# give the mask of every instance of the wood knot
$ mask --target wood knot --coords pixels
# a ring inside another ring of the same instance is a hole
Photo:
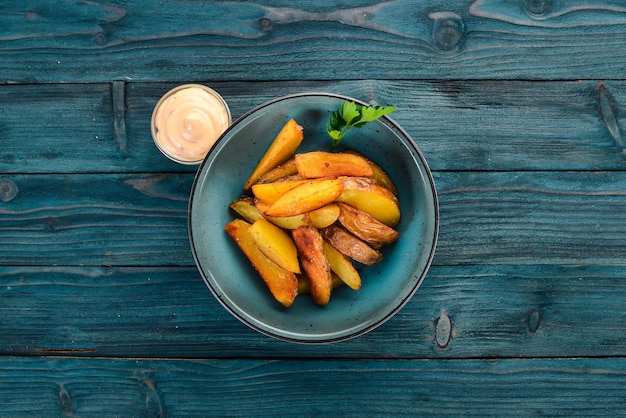
[[[264,17],[260,19],[259,18],[258,24],[259,30],[262,32],[267,32],[271,31],[273,27],[273,22],[268,18]]]
[[[432,32],[432,38],[435,46],[439,49],[446,52],[457,50],[460,46],[465,36],[465,26],[461,17],[455,13],[447,12],[431,13],[429,17],[434,20]]]
[[[550,12],[552,8],[552,0],[522,0],[522,9],[531,17],[536,18],[544,16]]]
[[[74,416],[74,404],[72,399],[64,384],[60,384],[59,391],[59,404],[62,412],[67,416]]]
[[[619,106],[607,86],[604,82],[598,82],[597,87],[598,103],[598,107],[601,118],[609,133],[613,139],[617,147],[622,149],[626,148],[626,141],[621,133],[618,119],[619,121]]]
[[[0,200],[6,202],[10,201],[17,195],[18,189],[15,183],[8,179],[0,179]]]
[[[529,332],[534,333],[539,329],[541,322],[541,316],[538,310],[536,309],[532,309],[529,313],[527,319],[527,324]]]
[[[443,348],[447,347],[451,339],[452,327],[451,321],[449,317],[445,312],[441,312],[440,317],[436,320],[435,325],[435,341],[438,347]]]
[[[107,42],[107,38],[105,33],[101,32],[99,32],[95,34],[93,38],[94,39],[94,43],[98,45],[103,45]]]

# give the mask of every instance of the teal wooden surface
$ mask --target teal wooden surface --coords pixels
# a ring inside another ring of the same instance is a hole
[[[481,416],[529,415],[626,416],[626,127],[626,5],[617,0],[530,1],[334,1],[92,1],[0,1],[0,416],[325,416]],[[187,235],[187,203],[196,168],[174,164],[160,154],[150,139],[149,120],[155,102],[169,87],[197,81],[213,87],[225,97],[235,118],[274,97],[305,91],[328,91],[398,108],[393,116],[417,142],[433,170],[440,203],[440,236],[434,263],[419,291],[394,318],[369,334],[338,344],[315,346],[289,344],[260,335],[234,319],[208,291],[194,265]]]
[[[476,361],[434,360],[380,361],[296,360],[290,361],[258,360],[143,360],[47,358],[37,360],[8,357],[0,363],[4,377],[19,383],[8,387],[5,380],[0,380],[0,403],[14,411],[12,416],[99,416],[104,409],[112,416],[128,416],[130,411],[137,417],[166,416],[379,416],[414,416],[417,410],[426,416],[499,416],[514,403],[516,415],[547,415],[621,416],[626,413],[624,359],[584,359]],[[33,403],[28,394],[34,385],[38,388],[38,399]]]
[[[626,171],[473,172],[441,171],[434,174],[440,202],[441,225],[438,249],[433,263],[437,265],[480,264],[501,264],[624,265],[626,250]],[[0,202],[0,249],[3,255],[0,265],[37,265],[41,263],[66,265],[147,266],[193,265],[187,230],[187,208],[193,173],[134,174],[56,174],[4,175],[0,182],[13,196]]]
[[[626,56],[620,52],[626,48],[626,7],[618,0],[584,1],[503,1],[497,0],[453,1],[369,0],[347,3],[329,0],[314,3],[275,1],[244,2],[195,1],[167,2],[151,0],[92,2],[86,3],[67,0],[57,4],[33,0],[22,2],[3,1],[0,17],[1,40],[0,81],[7,83],[94,82],[114,80],[122,81],[237,80],[260,80],[407,79],[622,79]]]
[[[531,82],[522,80],[488,81],[353,80],[343,81],[272,82],[264,83],[206,81],[226,98],[235,119],[252,108],[276,97],[304,91],[332,91],[380,104],[394,103],[399,109],[392,115],[420,145],[433,170],[498,170],[620,170],[624,168],[626,140],[623,136],[626,116],[620,109],[626,102],[626,84],[622,81]],[[0,132],[4,147],[0,155],[0,169],[4,173],[193,172],[193,167],[182,167],[163,158],[151,140],[149,122],[153,108],[160,96],[177,83],[150,83],[113,82],[101,84],[0,85],[0,98],[4,115]]]
[[[7,338],[0,339],[0,353],[13,356],[68,355],[84,357],[227,358],[354,358],[362,359],[451,358],[536,358],[593,356],[623,356],[626,349],[626,318],[623,307],[626,303],[626,284],[623,279],[623,266],[486,265],[482,266],[434,266],[418,292],[401,312],[380,328],[357,339],[334,345],[308,346],[289,344],[258,335],[229,315],[207,290],[194,267],[0,267],[2,311],[0,329]],[[439,325],[450,321],[448,332]]]

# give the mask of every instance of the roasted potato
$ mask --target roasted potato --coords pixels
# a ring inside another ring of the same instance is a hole
[[[303,274],[296,275],[298,279],[298,295],[311,295],[311,284],[310,279],[307,275],[303,273]],[[344,285],[344,282],[335,274],[331,270],[332,282],[332,290],[336,289]]]
[[[354,235],[363,240],[372,246],[377,248],[395,241],[399,236],[398,232],[394,229],[377,220],[365,212],[343,203],[338,202],[337,205],[340,209],[338,220],[341,225]]]
[[[254,268],[258,271],[274,298],[284,306],[288,307],[292,305],[298,293],[298,280],[295,274],[284,269],[269,259],[266,255],[261,252],[254,239],[249,233],[248,229],[250,224],[240,219],[236,219],[225,225],[225,230],[251,262]]]
[[[291,181],[279,181],[268,183],[254,184],[251,188],[252,192],[256,199],[272,204],[288,191],[306,182],[308,180],[293,180]]]
[[[277,181],[282,179],[286,177],[292,176],[298,174],[297,168],[295,162],[295,158],[290,158],[289,160],[282,164],[269,171],[260,177],[257,182],[260,183],[267,183]]]
[[[323,238],[327,241],[340,252],[353,260],[366,265],[372,265],[382,261],[382,254],[368,245],[368,244],[356,237],[339,225],[335,224],[325,228],[321,231]]]
[[[306,213],[324,206],[335,201],[341,194],[343,190],[343,181],[335,178],[323,178],[308,180],[283,194],[264,213],[265,215],[277,217],[290,216]]]
[[[298,257],[297,249],[290,235],[282,229],[262,217],[253,223],[248,229],[249,234],[251,234],[260,250],[264,254],[271,260],[283,268],[294,273],[301,273]]]
[[[342,177],[343,190],[337,201],[344,203],[361,210],[365,212],[375,219],[391,227],[396,226],[399,222],[401,214],[397,197],[385,187],[381,186],[371,179],[363,177]]]
[[[294,119],[290,119],[283,127],[275,138],[266,152],[257,165],[244,185],[244,190],[249,190],[259,179],[263,175],[292,158],[295,152],[300,145],[304,137],[303,128]]]
[[[304,178],[315,178],[328,177],[351,176],[367,177],[373,175],[373,171],[366,159],[356,154],[346,153],[334,153],[318,151],[298,154],[295,155],[295,162],[298,174]]]
[[[230,208],[232,209],[240,216],[245,220],[250,223],[254,222],[258,219],[263,217],[262,212],[259,211],[254,204],[254,199],[250,197],[244,197],[234,201],[230,204]]]
[[[330,265],[326,257],[324,250],[324,242],[318,228],[306,227],[300,227],[292,231],[292,235],[299,252],[302,266],[310,281],[310,291],[313,301],[319,305],[326,305],[330,299],[332,287],[332,279]]]
[[[329,243],[324,240],[324,252],[329,263],[332,272],[336,274],[338,278],[353,290],[359,290],[361,286],[361,278],[359,273],[349,259]]]
[[[329,303],[333,289],[344,284],[356,291],[362,287],[361,275],[355,264],[372,265],[382,260],[381,247],[395,241],[399,235],[395,228],[401,216],[396,187],[384,170],[373,161],[355,152],[335,153],[319,151],[295,153],[303,139],[303,128],[291,119],[282,128],[244,185],[245,196],[233,201],[230,206],[242,219],[237,219],[226,225],[225,230],[235,241],[261,276],[274,298],[286,307],[291,306],[298,294],[309,294],[314,303],[321,306]]]

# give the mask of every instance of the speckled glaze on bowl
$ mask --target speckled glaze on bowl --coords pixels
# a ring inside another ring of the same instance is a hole
[[[360,101],[348,97],[326,93],[304,93],[279,98],[257,107],[236,120],[212,148],[199,168],[192,188],[189,207],[189,233],[193,254],[199,270],[208,287],[224,307],[237,318],[257,331],[282,340],[303,343],[327,343],[349,339],[370,331],[387,321],[405,305],[418,289],[425,276],[434,255],[438,231],[438,204],[434,182],[424,157],[410,136],[390,118],[386,116],[361,128],[351,130],[338,149],[353,149],[371,158],[385,169],[398,188],[402,217],[397,229],[401,235],[397,241],[383,249],[383,261],[373,266],[360,268],[363,286],[357,292],[345,286],[333,291],[330,303],[324,307],[316,306],[308,295],[300,295],[289,309],[274,300],[260,277],[240,250],[224,230],[224,226],[235,217],[228,205],[243,194],[242,186],[278,132],[289,118],[293,118],[304,127],[305,137],[299,151],[328,150],[330,140],[326,133],[327,116],[346,100]]]

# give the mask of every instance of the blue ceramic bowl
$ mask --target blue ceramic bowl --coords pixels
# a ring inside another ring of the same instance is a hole
[[[363,154],[379,164],[397,185],[402,216],[397,229],[400,235],[397,241],[383,248],[383,261],[375,265],[361,268],[362,288],[356,292],[345,286],[334,290],[329,304],[323,307],[314,304],[309,295],[300,295],[289,309],[275,301],[260,277],[240,250],[224,230],[224,226],[235,217],[228,205],[242,195],[242,186],[282,126],[292,117],[304,128],[305,137],[299,151],[328,150],[330,140],[326,133],[326,124],[330,113],[348,99],[363,104],[355,99],[328,93],[306,93],[283,97],[264,104],[247,113],[233,123],[210,151],[198,170],[192,189],[189,210],[189,233],[195,261],[206,284],[223,306],[237,318],[255,330],[279,339],[303,343],[326,343],[349,339],[370,331],[388,320],[403,307],[417,290],[425,276],[434,255],[438,230],[438,205],[434,182],[424,157],[410,136],[390,118],[386,116],[361,128],[349,131],[339,148],[352,149]]]

